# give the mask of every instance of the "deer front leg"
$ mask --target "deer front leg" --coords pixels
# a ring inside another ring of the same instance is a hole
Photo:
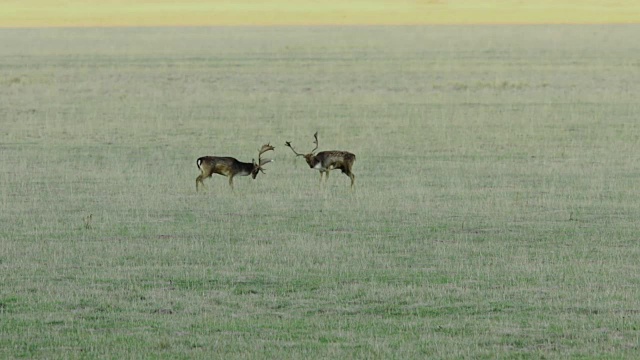
[[[233,175],[232,175],[230,176],[229,177],[229,184],[232,190],[234,189],[233,180]]]

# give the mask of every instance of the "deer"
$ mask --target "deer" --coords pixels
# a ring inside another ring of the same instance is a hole
[[[219,174],[229,178],[228,182],[232,190],[234,189],[233,180],[234,176],[246,176],[251,175],[255,180],[259,172],[265,173],[263,166],[268,163],[274,161],[271,159],[264,159],[261,157],[265,152],[274,150],[275,148],[269,144],[264,144],[259,151],[258,162],[253,159],[251,163],[239,161],[232,157],[207,156],[201,157],[197,159],[197,166],[201,173],[196,179],[196,191],[199,191],[199,185],[204,186],[203,180],[215,174]]]
[[[351,179],[351,189],[353,189],[355,178],[355,176],[352,172],[352,168],[356,158],[355,154],[345,151],[340,151],[336,150],[330,151],[324,151],[314,154],[318,147],[318,135],[317,131],[314,135],[315,141],[314,140],[315,148],[310,153],[306,154],[298,153],[292,146],[290,141],[285,142],[285,146],[289,147],[297,156],[303,156],[307,163],[311,169],[316,169],[320,171],[320,183],[322,183],[323,174],[326,174],[325,179],[325,184],[328,179],[330,170],[339,169]]]

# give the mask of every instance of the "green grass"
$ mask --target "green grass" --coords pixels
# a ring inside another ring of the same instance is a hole
[[[639,74],[637,26],[483,27],[229,28],[1,30],[0,38],[0,196],[0,358],[630,358],[640,351],[639,265],[640,169]],[[248,162],[267,141],[276,146],[275,159],[257,179],[236,178],[234,193],[221,175],[206,180],[207,192],[195,193],[196,157],[226,154]],[[349,178],[336,171],[321,188],[318,174],[283,145],[289,139],[299,151],[311,150],[314,131],[319,131],[320,150],[347,150],[355,153],[356,192],[349,191]]]

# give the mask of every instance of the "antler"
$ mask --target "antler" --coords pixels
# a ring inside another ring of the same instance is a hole
[[[259,156],[268,151],[274,150],[275,148],[269,144],[266,144],[262,146],[259,152]]]
[[[297,156],[305,156],[305,154],[303,154],[296,152],[294,148],[291,146],[291,142],[290,141],[286,141],[288,142],[285,142],[285,146],[289,147]],[[315,148],[309,153],[313,154],[313,153],[318,147],[318,136],[317,138],[318,133],[316,132],[314,135],[315,140],[314,143],[316,145]]]
[[[285,142],[285,146],[289,147],[297,156],[303,156],[305,155],[297,152],[296,152],[292,146],[290,141],[286,141],[288,142]]]
[[[314,135],[315,140],[314,143],[317,146],[312,150],[311,151],[312,154],[318,147],[318,136],[317,138],[318,133],[317,131]]]
[[[269,144],[266,144],[262,146],[259,152],[259,159],[258,164],[259,162],[260,171],[262,171],[264,173],[263,169],[260,167],[268,163],[273,161],[273,159],[262,159],[261,156],[265,152],[274,150],[275,148]]]

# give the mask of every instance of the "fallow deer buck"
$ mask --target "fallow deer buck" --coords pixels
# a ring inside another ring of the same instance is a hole
[[[314,135],[315,141],[314,140],[315,147],[309,154],[303,154],[296,152],[289,141],[285,142],[285,145],[290,148],[298,156],[303,156],[310,168],[320,170],[320,181],[322,182],[323,174],[326,174],[325,181],[328,179],[330,170],[339,169],[351,179],[351,189],[354,185],[355,176],[352,172],[352,167],[357,157],[352,153],[345,151],[339,151],[335,150],[331,151],[324,151],[314,154],[314,152],[318,147],[318,134],[317,131]]]
[[[198,191],[200,185],[204,186],[203,179],[210,177],[215,173],[229,177],[229,184],[233,190],[233,180],[234,176],[246,176],[251,175],[254,180],[260,172],[264,173],[262,166],[272,161],[268,159],[262,159],[260,155],[275,148],[269,144],[264,144],[259,151],[258,163],[253,159],[251,163],[241,162],[232,157],[205,156],[197,159],[197,165],[201,172],[196,181],[196,191]]]

